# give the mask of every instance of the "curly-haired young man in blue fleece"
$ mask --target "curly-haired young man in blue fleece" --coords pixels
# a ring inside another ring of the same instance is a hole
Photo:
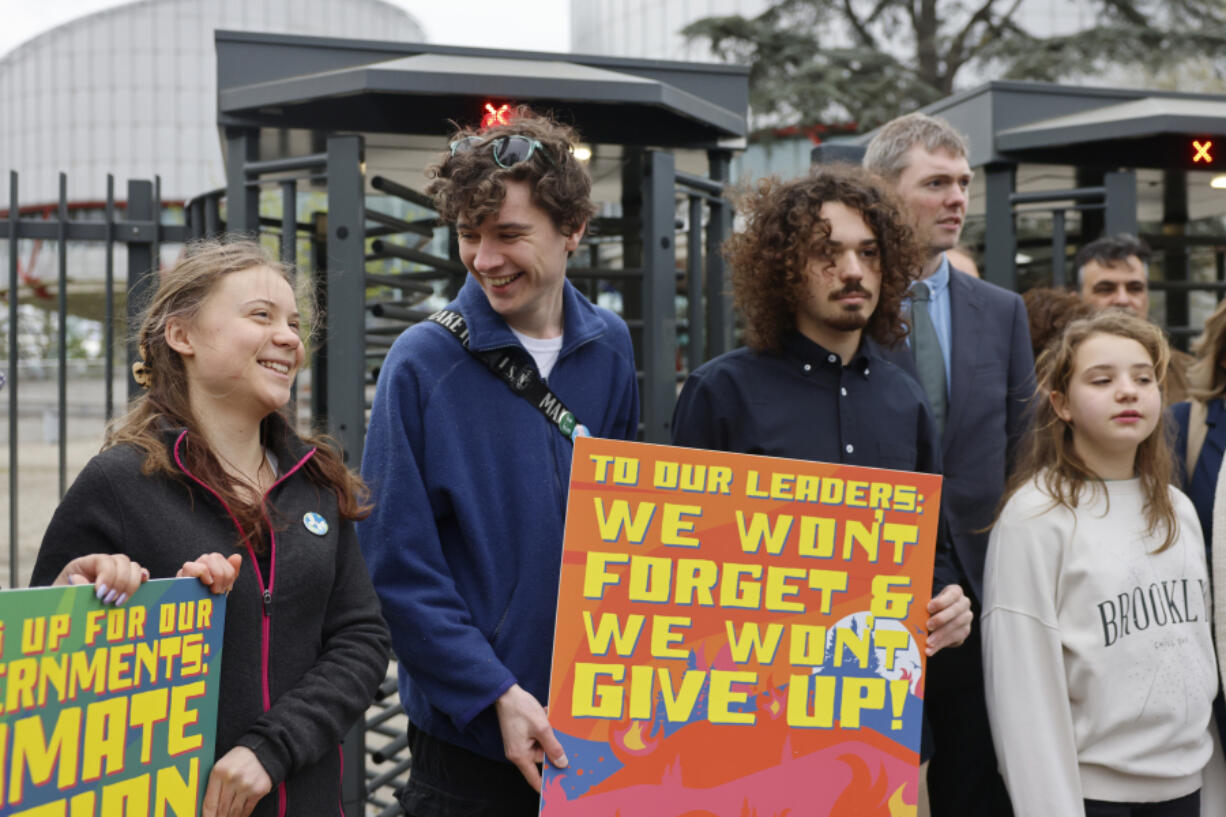
[[[509,125],[456,133],[449,153],[428,171],[439,213],[457,229],[461,257],[470,275],[444,318],[415,325],[398,338],[380,373],[362,465],[376,509],[358,532],[400,663],[400,693],[409,717],[413,772],[400,800],[412,817],[537,815],[543,759],[564,768],[567,759],[547,720],[546,704],[573,433],[632,440],[638,425],[638,394],[630,335],[621,319],[586,300],[564,277],[568,255],[576,249],[593,212],[590,177],[571,153],[575,132],[522,109]]]

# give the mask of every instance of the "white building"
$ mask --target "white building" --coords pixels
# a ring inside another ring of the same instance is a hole
[[[19,170],[22,204],[54,202],[58,195],[58,172],[68,173],[70,201],[85,202],[104,199],[106,173],[114,173],[121,198],[126,179],[161,176],[164,199],[184,199],[225,184],[216,119],[216,68],[213,38],[215,28],[410,41],[424,40],[423,28],[407,12],[384,0],[140,0],[75,19],[25,42],[0,59],[0,170]]]

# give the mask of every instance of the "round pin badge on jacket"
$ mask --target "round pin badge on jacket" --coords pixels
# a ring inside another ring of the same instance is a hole
[[[307,512],[303,518],[303,523],[307,530],[318,536],[323,536],[328,532],[329,528],[327,521],[323,516],[315,512]]]

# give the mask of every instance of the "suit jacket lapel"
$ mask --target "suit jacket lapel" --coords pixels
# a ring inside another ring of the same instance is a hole
[[[966,274],[951,268],[950,286],[951,358],[950,372],[951,376],[949,405],[945,432],[942,436],[942,452],[947,453],[952,439],[964,413],[971,393],[976,367],[976,352],[986,331],[983,322],[982,300],[968,282]]]

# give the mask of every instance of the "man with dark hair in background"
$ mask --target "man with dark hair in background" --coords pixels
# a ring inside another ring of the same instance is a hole
[[[1149,304],[1148,265],[1152,253],[1148,245],[1137,237],[1126,233],[1102,237],[1083,246],[1076,255],[1074,265],[1077,272],[1077,284],[1082,299],[1098,308],[1117,307],[1125,309],[1140,317],[1148,319]]]
[[[957,246],[965,221],[971,172],[965,138],[944,120],[914,112],[880,127],[867,149],[863,165],[884,179],[899,196],[925,250],[909,300],[913,328],[906,345],[887,354],[917,376],[936,418],[944,467],[942,506],[951,527],[954,546],[976,607],[981,603],[988,528],[1001,497],[1012,452],[1025,429],[1034,384],[1033,357],[1025,308],[1020,296],[952,268],[944,252]],[[936,817],[978,815],[997,817],[1012,814],[1007,793],[999,774],[986,713],[979,628],[976,624],[962,649],[944,653],[929,664],[926,705],[935,745],[927,776],[931,810]]]
[[[695,369],[685,383],[672,419],[673,443],[698,448],[939,474],[940,454],[932,419],[919,387],[911,377],[879,356],[866,337],[887,345],[903,338],[906,329],[900,306],[920,256],[912,235],[892,200],[871,175],[857,168],[832,166],[790,182],[765,181],[738,206],[748,225],[725,243],[736,304],[745,319],[749,347],[733,350]],[[934,574],[934,596],[929,606],[927,654],[962,643],[971,627],[970,607],[948,548],[941,545]]]
[[[400,697],[410,719],[408,738],[414,769],[399,800],[412,817],[527,817],[538,814],[543,758],[563,768],[568,762],[545,714],[573,437],[586,431],[607,438],[634,439],[640,410],[629,330],[617,316],[588,302],[565,278],[568,255],[576,249],[594,209],[589,174],[571,153],[578,134],[552,120],[521,110],[509,125],[454,134],[449,153],[429,170],[439,216],[455,226],[468,279],[452,304],[398,337],[379,376],[361,470],[372,491],[374,511],[358,532],[399,660]]]
[[[1114,307],[1124,309],[1144,319],[1149,319],[1149,293],[1148,272],[1152,251],[1143,240],[1131,234],[1122,233],[1102,237],[1083,246],[1077,253],[1074,263],[1080,297],[1088,304],[1099,309]],[[1187,370],[1195,361],[1193,355],[1172,348],[1172,355],[1164,386],[1164,397],[1168,405],[1186,400],[1188,387]]]

